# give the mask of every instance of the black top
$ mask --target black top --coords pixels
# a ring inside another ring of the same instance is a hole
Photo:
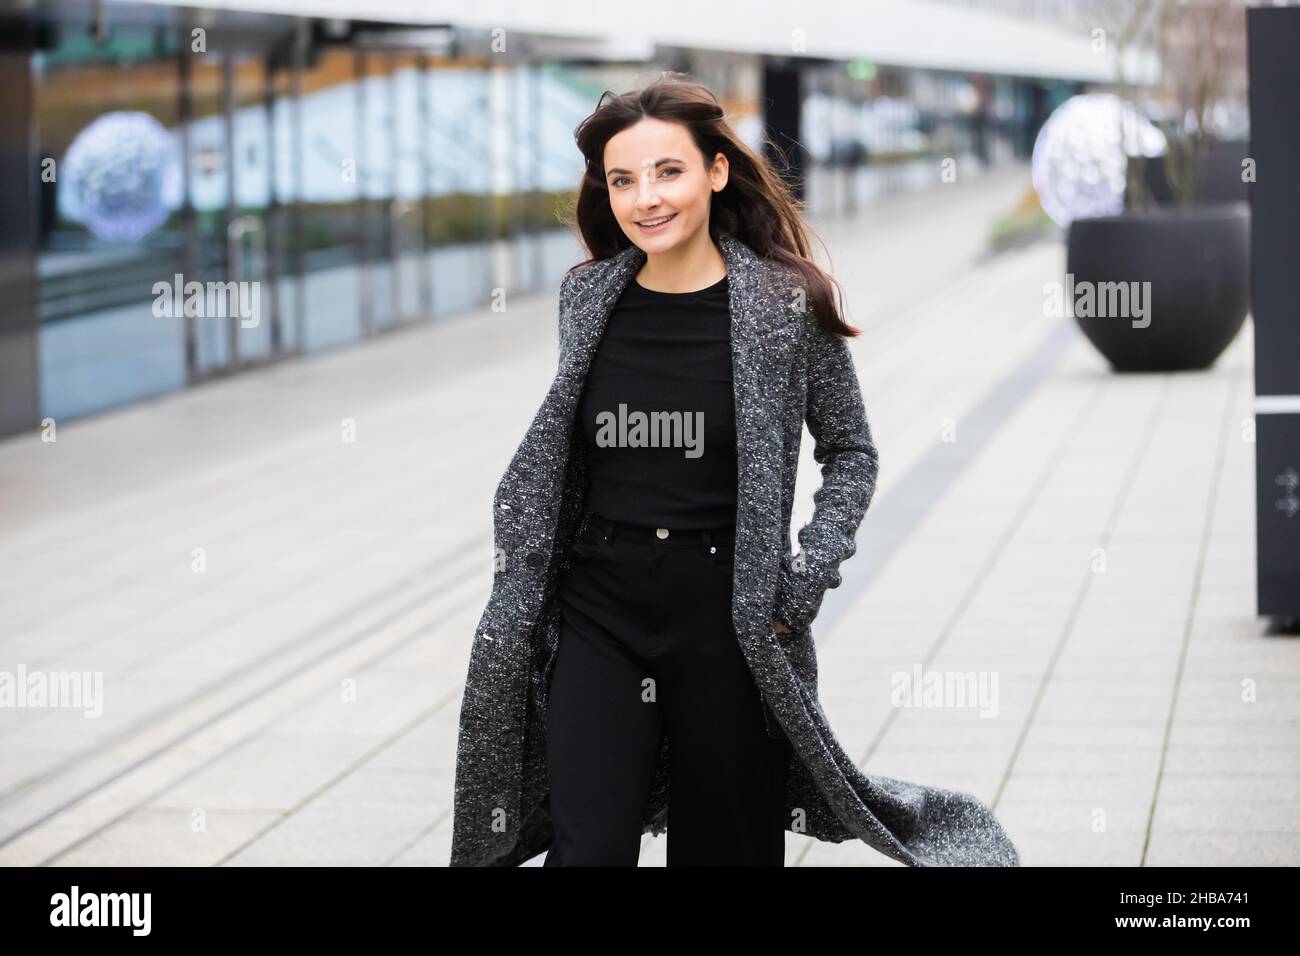
[[[593,512],[611,520],[672,529],[720,528],[734,525],[737,500],[737,462],[728,277],[724,277],[708,288],[689,293],[666,293],[645,289],[632,277],[612,311],[591,364],[578,411],[586,445],[589,479],[586,501]]]

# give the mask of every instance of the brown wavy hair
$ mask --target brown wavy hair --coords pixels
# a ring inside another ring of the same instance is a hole
[[[647,117],[685,125],[708,166],[720,151],[729,161],[728,185],[711,196],[708,229],[713,240],[726,233],[748,245],[757,255],[783,263],[797,272],[819,326],[827,332],[849,338],[861,332],[844,321],[834,293],[843,299],[842,286],[813,262],[810,256],[809,229],[802,218],[805,205],[792,194],[785,180],[764,158],[755,154],[732,130],[716,97],[707,87],[682,74],[666,72],[645,87],[619,95],[606,90],[594,110],[575,130],[575,139],[586,165],[568,225],[576,227],[591,257],[574,266],[570,272],[619,253],[633,244],[619,225],[610,207],[603,157],[609,138]],[[769,137],[763,139],[788,167],[784,152]]]

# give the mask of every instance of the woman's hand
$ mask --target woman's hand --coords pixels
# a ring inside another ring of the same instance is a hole
[[[787,634],[792,633],[790,628],[787,627],[777,619],[773,618],[774,629],[780,634]]]

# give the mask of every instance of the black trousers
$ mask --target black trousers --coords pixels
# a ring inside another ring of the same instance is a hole
[[[644,813],[661,734],[668,733],[670,750],[667,852],[668,866],[784,866],[785,772],[792,752],[788,740],[769,734],[763,703],[732,625],[734,530],[663,532],[593,517],[573,547],[570,568],[558,592],[563,622],[549,691],[547,749],[554,839],[543,865],[637,866]]]

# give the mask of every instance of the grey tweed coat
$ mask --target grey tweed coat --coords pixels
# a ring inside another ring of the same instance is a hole
[[[724,235],[718,241],[729,275],[738,466],[733,622],[769,718],[769,734],[788,738],[794,748],[787,772],[787,830],[834,843],[856,838],[907,865],[1019,865],[1017,850],[986,805],[967,794],[864,773],[836,740],[818,699],[816,654],[811,626],[827,589],[841,584],[838,565],[855,552],[855,534],[873,495],[878,464],[852,359],[844,339],[823,332],[802,305],[797,273],[758,255],[738,239]],[[515,866],[548,849],[551,839],[545,741],[547,692],[559,636],[558,585],[568,566],[568,549],[585,527],[585,454],[575,414],[590,363],[614,304],[646,258],[637,246],[566,275],[560,288],[558,372],[494,495],[494,586],[473,640],[460,714],[450,866]],[[803,556],[792,555],[789,531],[802,430],[806,419],[822,475],[812,518],[797,534]],[[660,745],[641,832],[666,832],[668,735]],[[789,635],[774,632],[774,614],[793,629]]]

